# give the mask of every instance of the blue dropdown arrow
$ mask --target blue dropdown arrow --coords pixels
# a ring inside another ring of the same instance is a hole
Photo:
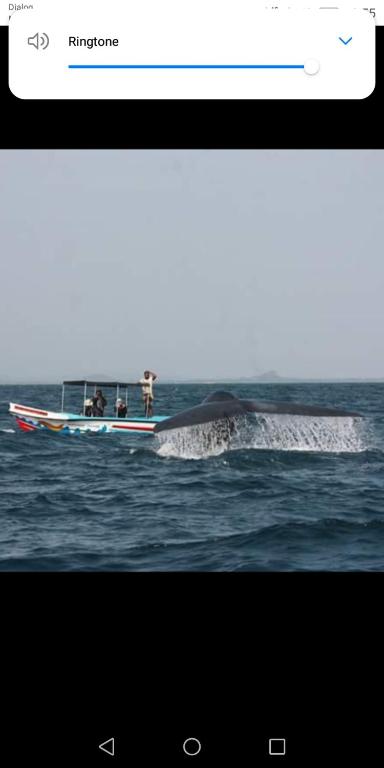
[[[339,37],[339,39],[344,45],[348,45],[351,41],[352,40],[352,36],[347,40],[342,39],[344,38]]]

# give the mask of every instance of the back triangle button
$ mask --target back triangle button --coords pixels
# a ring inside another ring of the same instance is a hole
[[[100,744],[99,745],[99,749],[103,751],[112,756],[116,755],[115,754],[115,749],[114,738],[111,738],[106,741]]]

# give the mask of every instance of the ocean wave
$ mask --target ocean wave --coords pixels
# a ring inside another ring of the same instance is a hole
[[[384,521],[380,519],[357,523],[335,518],[328,518],[321,521],[276,524],[262,529],[224,535],[204,537],[194,540],[168,541],[132,544],[129,548],[121,544],[102,552],[77,546],[73,547],[59,546],[56,551],[42,546],[31,547],[29,552],[16,551],[13,557],[0,558],[0,570],[45,570],[90,571],[94,570],[139,571],[297,571],[384,570]]]

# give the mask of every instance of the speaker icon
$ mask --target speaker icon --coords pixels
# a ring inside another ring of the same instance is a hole
[[[49,36],[45,33],[36,33],[35,35],[28,38],[28,45],[33,45],[37,50],[41,49],[44,50],[48,47],[49,43]]]

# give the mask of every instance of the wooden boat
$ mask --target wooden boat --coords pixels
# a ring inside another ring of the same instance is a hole
[[[22,431],[29,432],[39,430],[45,430],[52,433],[69,434],[92,433],[148,434],[153,434],[156,425],[169,417],[163,416],[141,417],[128,415],[122,418],[118,416],[117,408],[114,409],[114,415],[92,416],[85,415],[88,403],[87,392],[89,387],[104,389],[115,388],[117,402],[121,390],[125,391],[125,402],[128,410],[128,388],[141,386],[137,383],[115,382],[97,382],[85,380],[77,380],[75,381],[64,381],[62,385],[62,393],[61,410],[56,412],[41,408],[11,402],[9,406],[9,413],[15,417],[16,422]],[[65,390],[67,386],[83,387],[83,399],[82,412],[78,414],[65,411]]]

